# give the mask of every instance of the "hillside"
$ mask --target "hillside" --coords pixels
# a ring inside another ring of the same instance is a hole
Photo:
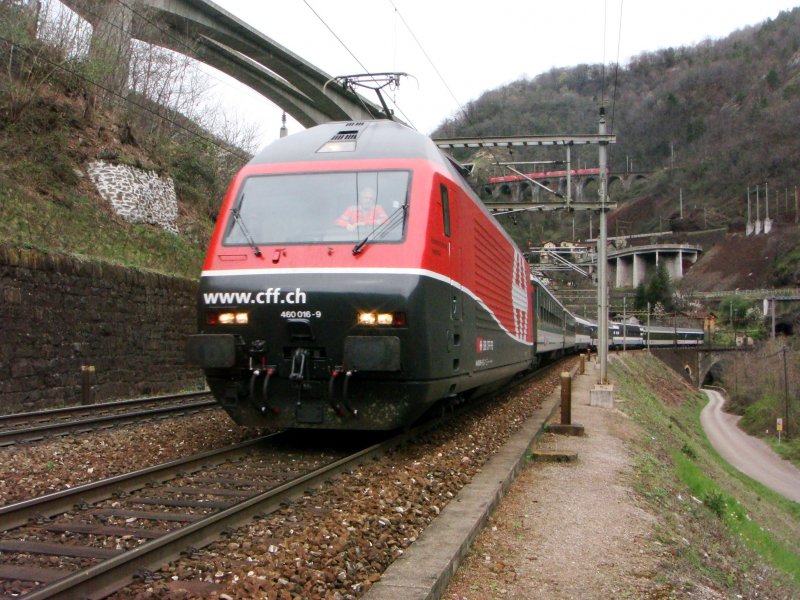
[[[198,275],[220,201],[234,172],[249,158],[248,154],[169,107],[150,100],[147,96],[131,91],[124,97],[101,98],[93,84],[96,65],[75,58],[64,38],[54,45],[35,39],[26,24],[24,9],[0,2],[0,138],[0,153],[3,157],[0,173],[0,202],[4,210],[0,226],[0,242],[52,252],[62,252],[155,271],[194,278]],[[88,163],[99,160],[135,167],[143,172],[172,178],[178,198],[177,235],[151,224],[128,222],[117,215],[108,202],[101,198],[87,173]],[[166,78],[178,76],[166,66],[160,74]],[[148,59],[155,63],[161,57],[156,50]]]
[[[719,41],[708,41],[694,47],[671,48],[638,56],[617,72],[612,65],[583,65],[549,71],[532,79],[520,80],[488,92],[467,106],[463,114],[446,121],[433,135],[437,137],[523,134],[596,133],[599,101],[605,100],[610,132],[617,134],[617,144],[609,147],[609,169],[622,172],[632,163],[635,170],[649,173],[647,182],[629,191],[617,190],[613,198],[622,208],[609,218],[609,232],[615,231],[615,222],[622,223],[629,234],[666,230],[693,231],[717,227],[743,231],[747,212],[747,189],[759,184],[763,211],[764,183],[769,183],[772,216],[784,221],[794,222],[794,191],[799,184],[800,140],[795,134],[800,122],[800,9],[794,9],[762,24],[740,30]],[[572,218],[536,215],[520,217],[510,227],[520,242],[534,234],[534,240],[571,238]],[[514,151],[513,155],[495,150],[495,160],[564,160],[562,150]],[[572,161],[597,165],[596,149],[574,149]],[[588,233],[587,217],[579,214],[576,218],[580,238]],[[497,167],[486,166],[480,176],[501,174]],[[684,219],[679,218],[679,195],[684,197]]]
[[[796,226],[785,226],[775,230],[768,236],[746,236],[742,233],[734,233],[726,236],[718,243],[708,248],[700,260],[686,274],[680,285],[681,289],[701,292],[734,290],[761,289],[778,286],[795,287],[800,279],[800,273],[793,271],[786,273],[785,277],[780,276],[782,263],[791,252],[796,251],[800,237],[800,229]]]

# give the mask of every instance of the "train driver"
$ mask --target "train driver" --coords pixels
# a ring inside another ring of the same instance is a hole
[[[374,188],[367,186],[361,190],[359,204],[348,207],[339,217],[336,221],[337,225],[348,230],[353,230],[360,226],[376,226],[386,221],[387,217],[386,213],[382,206],[376,203],[376,193]]]

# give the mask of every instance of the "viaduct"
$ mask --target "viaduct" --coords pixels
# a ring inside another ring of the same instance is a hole
[[[132,38],[185,54],[216,68],[239,80],[270,100],[306,128],[325,122],[388,118],[383,109],[336,82],[327,74],[213,3],[205,0],[139,0],[135,2],[121,2],[114,0],[61,0],[93,26],[90,54],[100,65],[107,65],[102,82],[103,87],[119,94],[126,93]]]

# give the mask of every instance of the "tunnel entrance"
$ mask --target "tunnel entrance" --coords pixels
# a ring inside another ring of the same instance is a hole
[[[790,321],[782,321],[775,324],[775,331],[776,335],[793,336],[794,334],[794,323]]]

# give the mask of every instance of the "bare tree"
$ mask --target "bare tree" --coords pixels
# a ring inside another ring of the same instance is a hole
[[[39,96],[43,87],[56,76],[60,76],[69,71],[74,60],[88,48],[89,26],[73,12],[53,0],[0,0],[0,54],[6,78],[0,97],[10,121],[16,121],[33,99]]]

